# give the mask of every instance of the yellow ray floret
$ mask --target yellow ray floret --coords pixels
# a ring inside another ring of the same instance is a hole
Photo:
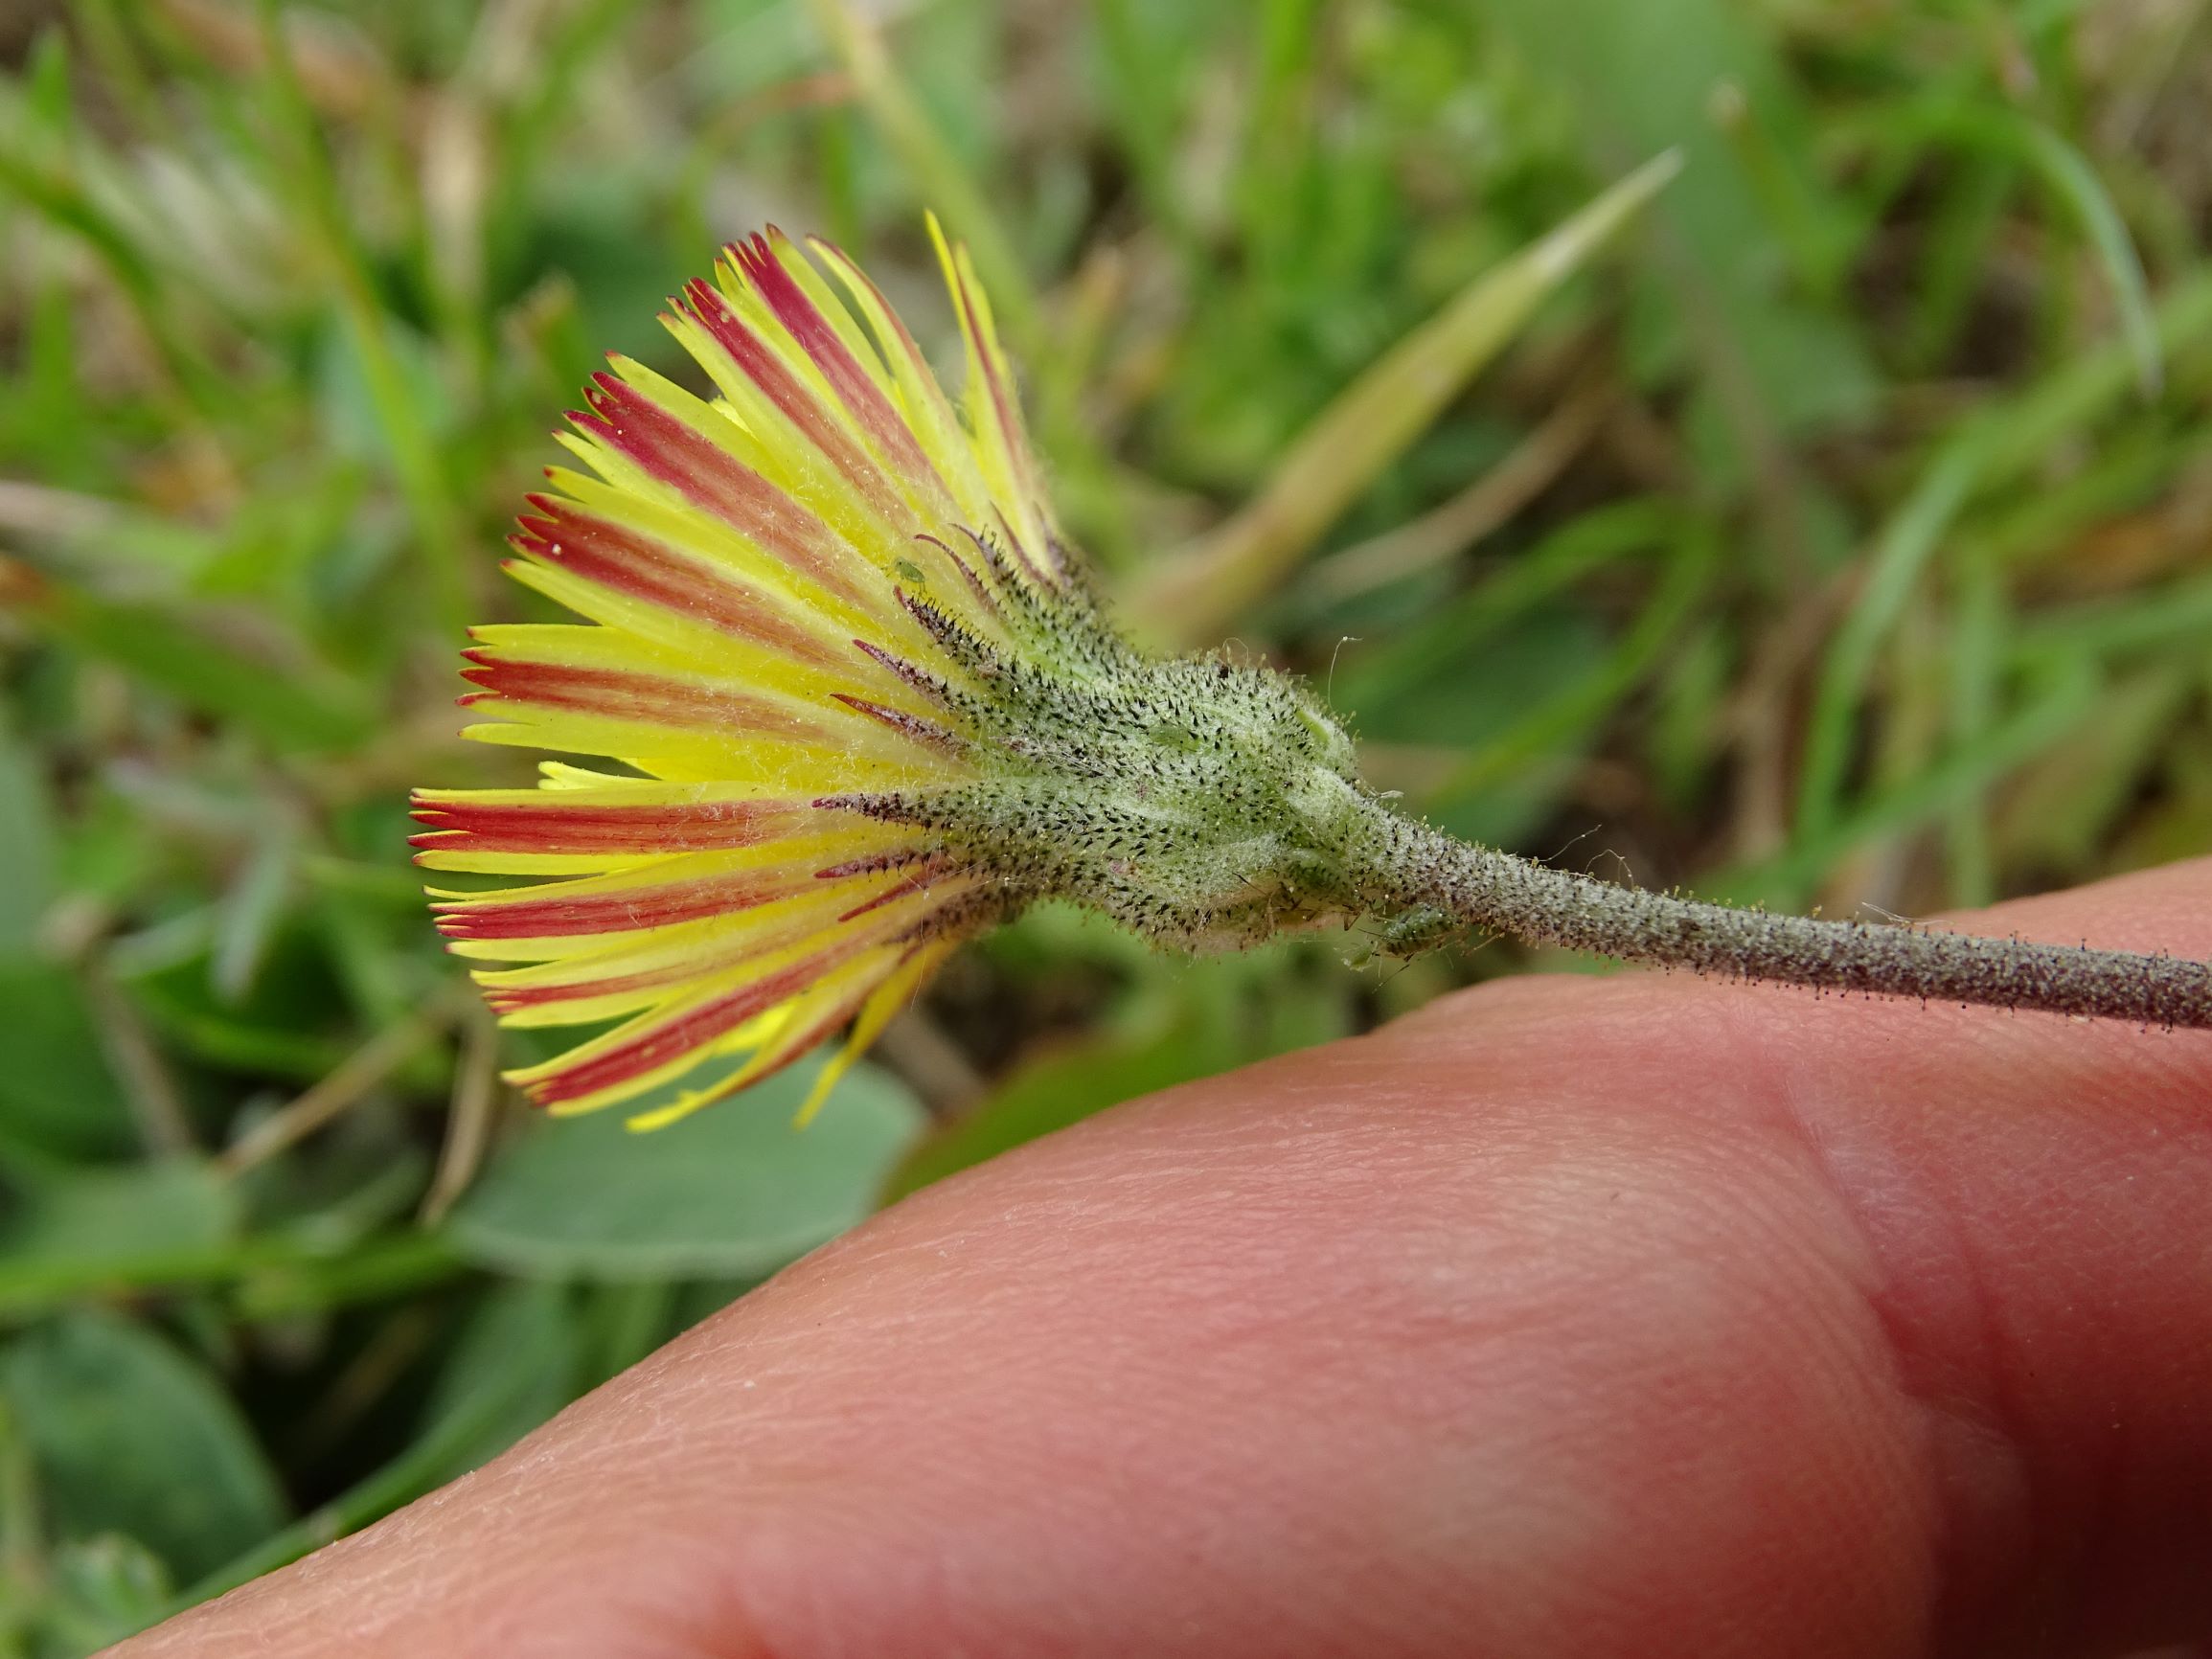
[[[488,892],[439,892],[440,925],[457,952],[490,965],[476,975],[505,1022],[523,1026],[621,1022],[513,1079],[556,1112],[590,1110],[673,1087],[676,1097],[635,1120],[652,1127],[744,1087],[851,1026],[845,1050],[821,1075],[807,1113],[957,943],[995,915],[992,883],[955,867],[918,830],[855,809],[869,791],[953,788],[975,776],[962,741],[933,717],[977,670],[946,642],[1003,640],[1025,584],[1052,590],[1067,580],[990,308],[963,252],[932,226],[968,355],[968,390],[956,405],[875,286],[837,250],[767,232],[727,249],[711,281],[688,284],[664,319],[713,388],[706,398],[627,358],[594,377],[566,443],[590,473],[556,467],[520,519],[511,574],[582,618],[579,624],[487,626],[467,653],[473,739],[601,758],[593,768],[550,762],[537,789],[419,792],[418,861],[436,870],[536,879]]]

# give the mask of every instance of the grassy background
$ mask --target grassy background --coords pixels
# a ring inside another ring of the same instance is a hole
[[[526,1124],[493,1078],[525,1051],[492,1034],[436,946],[402,844],[407,785],[502,781],[518,760],[453,741],[460,627],[526,610],[493,567],[505,521],[554,449],[544,435],[605,347],[673,368],[653,312],[718,240],[767,219],[826,232],[864,258],[933,347],[948,333],[918,228],[929,201],[972,241],[1001,302],[1071,524],[1155,633],[1235,639],[1330,683],[1381,783],[1453,828],[1579,866],[1781,905],[1928,911],[2181,856],[2212,844],[2206,630],[2212,627],[2212,302],[2208,11],[2201,0],[923,0],[885,15],[803,0],[366,0],[272,10],[235,0],[0,7],[0,1657],[74,1654],[377,1514],[458,1472],[892,1193],[1139,1091],[1350,1031],[1527,957],[1504,945],[1357,973],[1334,940],[1212,964],[1167,962],[1069,914],[1038,913],[965,956],[805,1137],[787,1134],[781,1087],[641,1142],[605,1124]],[[1366,367],[1638,162],[1674,145],[1689,166],[1653,208],[1488,350],[1423,346],[1442,412]],[[1350,392],[1355,438],[1292,449]]]

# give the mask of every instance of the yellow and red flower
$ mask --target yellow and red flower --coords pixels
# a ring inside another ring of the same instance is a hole
[[[548,761],[536,789],[417,792],[419,861],[434,869],[541,879],[490,893],[437,893],[440,924],[460,955],[512,965],[475,974],[509,1025],[615,1025],[512,1079],[555,1112],[583,1112],[673,1086],[676,1098],[631,1120],[651,1127],[750,1084],[852,1025],[807,1111],[958,943],[1039,897],[1067,897],[1181,948],[1234,947],[1359,908],[1347,851],[1365,823],[1349,740],[1318,702],[1289,679],[1220,657],[1153,660],[1132,649],[1101,616],[1053,518],[986,301],[964,256],[932,228],[966,343],[966,388],[956,409],[878,289],[836,249],[767,233],[728,249],[713,283],[692,282],[663,319],[715,385],[708,400],[625,358],[597,377],[564,442],[597,476],[557,468],[521,521],[510,572],[586,621],[479,628],[467,656],[474,738],[605,758],[616,770]]]
[[[1291,927],[1374,917],[1382,952],[1411,955],[1468,926],[1746,979],[2212,1026],[2212,972],[2203,964],[1773,917],[1613,887],[1452,839],[1396,811],[1358,779],[1347,732],[1296,680],[1225,655],[1156,659],[1133,649],[1103,618],[1056,526],[985,299],[965,257],[930,225],[967,347],[964,396],[956,408],[877,288],[836,249],[767,233],[728,248],[713,282],[692,282],[663,319],[715,387],[705,399],[626,358],[597,376],[565,442],[594,475],[558,468],[520,522],[511,572],[585,621],[482,628],[467,653],[474,738],[602,758],[603,767],[546,761],[536,789],[417,792],[419,861],[434,869],[531,879],[497,891],[434,894],[453,951],[494,964],[475,976],[509,1025],[606,1028],[511,1078],[555,1112],[582,1112],[673,1090],[631,1123],[661,1125],[768,1075],[851,1026],[802,1116],[959,943],[1039,898],[1066,898],[1178,949],[1239,948]]]
[[[661,1124],[772,1073],[852,1021],[853,1037],[818,1083],[815,1102],[950,949],[1004,909],[1003,882],[949,861],[925,831],[836,802],[960,784],[975,770],[936,693],[964,673],[943,643],[1004,641],[1010,614],[1048,602],[1071,581],[991,316],[964,252],[936,240],[967,345],[968,392],[957,412],[906,330],[867,278],[835,248],[769,232],[727,248],[712,282],[691,282],[662,319],[715,384],[706,400],[627,358],[596,376],[562,441],[597,476],[558,468],[521,519],[509,572],[587,621],[480,627],[467,654],[473,738],[609,759],[608,770],[549,761],[536,789],[418,791],[418,862],[438,870],[547,878],[490,893],[438,893],[439,924],[459,955],[514,965],[475,974],[508,1025],[619,1024],[513,1079],[557,1113],[622,1103],[733,1053],[749,1058],[638,1122]]]

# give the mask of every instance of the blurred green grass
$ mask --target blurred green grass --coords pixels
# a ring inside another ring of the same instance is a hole
[[[675,368],[652,314],[718,240],[767,219],[830,233],[866,261],[933,347],[948,330],[919,231],[928,202],[974,243],[1007,318],[1068,516],[1136,617],[1236,640],[1326,682],[1361,733],[1373,776],[1454,829],[1585,867],[1782,905],[1927,912],[2165,860],[2212,845],[2206,639],[2212,627],[2212,171],[2200,142],[2212,102],[2206,9],[2101,0],[1096,0],[1087,8],[925,0],[884,13],[824,0],[386,0],[277,8],[234,0],[0,4],[0,1656],[77,1654],[449,1479],[873,1203],[1137,1092],[1361,1028],[1465,980],[1530,965],[1506,946],[1354,973],[1344,941],[1292,942],[1235,962],[1173,963],[1068,914],[1043,911],[967,955],[804,1138],[772,1090],[642,1144],[524,1123],[494,1081],[506,1050],[439,953],[403,850],[405,787],[499,781],[521,762],[453,741],[459,628],[529,608],[494,573],[504,525],[600,350]],[[1648,157],[1676,147],[1688,165],[1653,206],[1516,328],[1510,349],[1369,455],[1296,443],[1389,349]],[[1236,514],[1274,488],[1305,505],[1272,518]]]

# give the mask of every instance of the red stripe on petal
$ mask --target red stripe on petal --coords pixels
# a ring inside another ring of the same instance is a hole
[[[467,941],[541,939],[639,931],[703,920],[754,908],[806,890],[814,878],[800,871],[774,869],[590,896],[482,903],[454,902],[442,905],[437,926],[448,938]]]
[[[812,1024],[796,1033],[779,1034],[773,1041],[782,1054],[771,1063],[752,1077],[747,1085],[753,1087],[775,1076],[811,1052],[853,1017],[866,1000],[901,963],[893,963],[885,972],[857,986]]]
[[[893,461],[939,497],[941,511],[953,513],[948,490],[911,429],[776,254],[769,239],[782,239],[772,226],[765,237],[759,234],[731,249],[754,289],[824,375],[849,412]]]
[[[799,992],[873,942],[857,936],[815,953],[785,968],[710,1001],[674,1019],[536,1083],[528,1092],[542,1106],[579,1099],[645,1075],[696,1051]]]
[[[634,853],[639,855],[751,847],[789,831],[810,809],[787,800],[732,800],[627,807],[566,805],[551,799],[521,804],[481,804],[462,802],[418,807],[413,816],[432,829],[411,839],[418,846],[465,843],[473,851],[548,853]]]
[[[836,934],[814,915],[803,915],[701,943],[674,959],[626,972],[594,974],[590,959],[547,983],[486,987],[486,999],[499,1012],[614,996],[676,989],[709,976],[805,944],[811,938],[838,940],[843,953],[919,925],[911,919],[887,919],[853,937]],[[840,925],[906,898],[929,898],[931,890],[924,880],[909,876],[897,881],[885,892],[835,919]]]
[[[901,318],[871,278],[842,249],[823,239],[810,239],[816,248],[824,250],[855,283],[872,297],[896,336],[897,343],[925,386],[934,389],[937,382],[925,357]]]
[[[512,701],[604,717],[659,725],[705,736],[735,730],[801,741],[832,742],[827,729],[727,685],[685,683],[644,672],[514,660],[474,661],[461,675],[489,693]],[[481,653],[468,650],[463,656],[477,659]]]
[[[513,540],[518,549],[605,588],[819,666],[841,667],[841,656],[822,640],[782,618],[756,590],[640,533],[591,514],[561,499],[536,493],[527,498],[539,513],[519,518],[523,534]]]
[[[911,522],[912,514],[888,487],[882,468],[831,420],[815,397],[787,369],[710,284],[696,279],[685,287],[687,307],[737,368],[801,434],[834,466],[877,515],[897,526]]]
[[[630,972],[572,979],[551,984],[486,988],[485,998],[496,1012],[511,1013],[526,1009],[675,989],[800,943],[806,932],[820,932],[816,926],[798,933],[787,928],[781,936],[740,941],[735,948],[703,946],[695,956]]]
[[[798,572],[852,602],[867,602],[846,573],[852,562],[845,543],[817,514],[690,425],[617,377],[602,372],[585,395],[592,413],[571,412],[570,419],[698,507],[731,526]]]

